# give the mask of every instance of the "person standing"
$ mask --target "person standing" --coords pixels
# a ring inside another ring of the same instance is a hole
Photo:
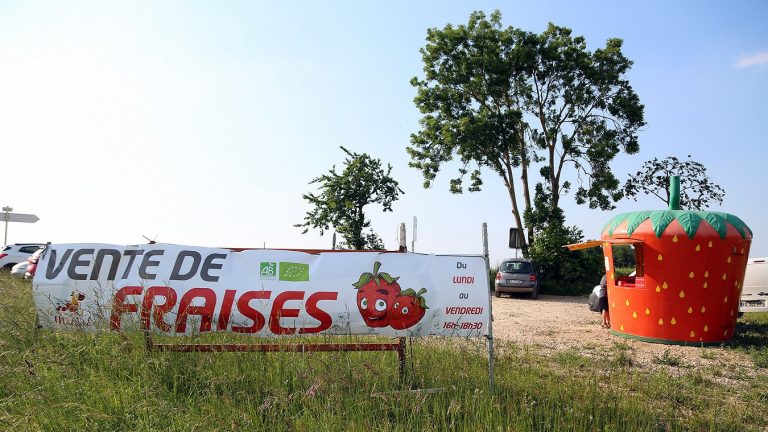
[[[607,279],[605,273],[600,280],[600,289],[598,293],[599,305],[599,309],[602,314],[603,320],[602,324],[604,328],[610,328],[610,320],[608,304],[608,300]]]

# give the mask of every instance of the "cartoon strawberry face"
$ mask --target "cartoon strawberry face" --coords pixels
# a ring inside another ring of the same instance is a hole
[[[390,326],[394,329],[400,330],[412,327],[418,323],[425,315],[427,307],[425,300],[422,295],[428,290],[422,288],[418,293],[412,289],[408,289],[401,292],[396,298],[389,315]]]
[[[397,296],[400,292],[400,285],[395,281],[399,278],[393,278],[387,273],[378,273],[381,262],[375,262],[374,265],[373,273],[363,273],[357,283],[353,284],[358,290],[357,297],[357,304],[359,311],[367,326],[377,328],[389,326],[389,322],[388,313],[394,303]]]

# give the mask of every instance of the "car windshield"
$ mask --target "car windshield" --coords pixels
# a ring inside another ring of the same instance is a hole
[[[505,273],[522,274],[527,274],[532,273],[531,266],[530,262],[517,262],[511,261],[509,262],[503,262],[501,266],[500,271]]]

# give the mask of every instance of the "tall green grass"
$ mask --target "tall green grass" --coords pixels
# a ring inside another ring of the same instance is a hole
[[[647,371],[633,367],[626,349],[590,356],[574,350],[544,357],[536,348],[497,341],[496,384],[493,393],[488,386],[486,348],[483,340],[423,338],[410,343],[406,379],[402,384],[398,379],[395,353],[168,353],[147,351],[142,334],[59,332],[36,328],[29,283],[0,276],[0,430],[31,431],[193,430],[430,431],[459,430],[613,431],[758,430],[768,424],[766,410],[768,379],[752,383],[754,387],[738,391],[693,373],[673,374]],[[224,341],[244,340],[233,335],[207,335],[191,340]]]

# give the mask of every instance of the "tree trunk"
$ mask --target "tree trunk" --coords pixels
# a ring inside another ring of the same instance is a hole
[[[514,219],[515,219],[516,227],[522,234],[523,231],[523,226],[522,221],[516,199],[516,195],[515,190],[514,183],[511,178],[507,188],[509,194],[512,205],[512,211]],[[528,243],[524,238],[523,245],[523,255],[527,256],[528,247]]]

